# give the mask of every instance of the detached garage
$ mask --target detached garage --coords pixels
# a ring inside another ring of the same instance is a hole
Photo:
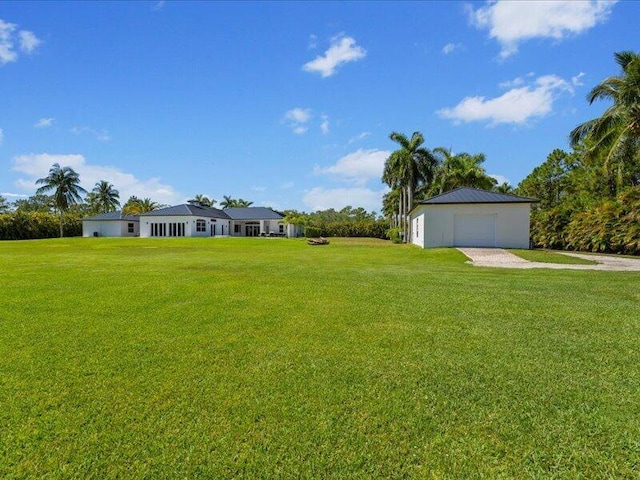
[[[490,247],[513,248],[529,248],[530,211],[532,203],[537,203],[536,199],[492,192],[467,187],[463,187],[419,202],[410,213],[412,243],[424,248],[437,247]]]

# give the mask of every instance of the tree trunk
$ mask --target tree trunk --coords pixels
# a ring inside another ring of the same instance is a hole
[[[60,238],[63,238],[63,212],[61,209],[60,214]]]

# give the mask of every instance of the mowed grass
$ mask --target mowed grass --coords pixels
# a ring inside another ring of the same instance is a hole
[[[572,478],[638,477],[640,469],[640,274],[627,272],[487,269],[465,265],[465,256],[453,249],[424,250],[373,240],[331,239],[330,246],[310,247],[302,240],[266,239],[99,239],[0,242],[1,299],[0,306],[0,477],[99,478],[229,478],[567,477]]]
[[[594,265],[598,263],[594,261],[566,255],[552,251],[546,250],[533,250],[511,249],[508,251],[521,258],[534,262],[564,264],[573,264]]]

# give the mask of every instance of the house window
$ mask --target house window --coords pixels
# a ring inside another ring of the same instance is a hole
[[[240,232],[240,224],[235,224],[234,227],[234,233],[239,234]]]
[[[284,233],[284,224],[279,224],[279,233],[282,234]]]
[[[201,219],[197,219],[199,220],[196,220],[196,232],[206,232],[206,224],[205,220]]]
[[[134,223],[128,223],[128,233],[134,233]]]
[[[420,237],[419,236],[419,221],[417,217],[415,223],[416,224],[415,229],[416,234],[416,238]]]

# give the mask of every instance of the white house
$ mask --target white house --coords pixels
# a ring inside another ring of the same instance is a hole
[[[411,242],[423,248],[438,247],[485,247],[522,248],[526,249],[530,247],[530,215],[531,205],[539,200],[514,195],[491,192],[467,187],[463,187],[419,202],[410,212],[411,230]]]
[[[269,208],[263,207],[230,208],[224,209],[203,206],[196,202],[192,201],[187,204],[182,204],[144,213],[138,216],[125,216],[135,222],[134,235],[128,235],[128,223],[126,229],[113,228],[110,223],[116,218],[124,218],[120,212],[100,215],[83,219],[83,236],[128,236],[153,237],[203,237],[226,236],[298,236],[302,233],[299,227],[285,223],[283,215]]]
[[[124,215],[120,212],[109,212],[82,219],[83,231],[83,237],[101,236],[114,237],[131,237],[138,236],[140,231],[139,217],[131,215]]]

